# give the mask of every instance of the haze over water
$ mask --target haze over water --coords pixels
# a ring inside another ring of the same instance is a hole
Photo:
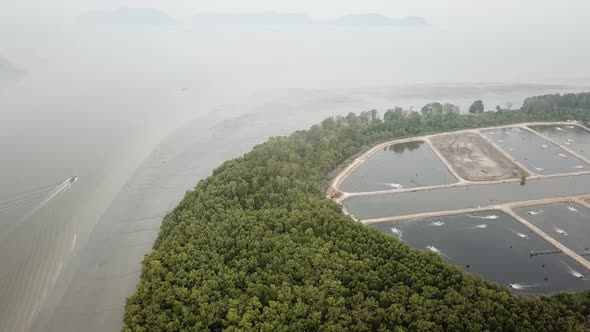
[[[512,29],[513,39],[498,39],[484,25],[472,27],[472,35],[463,35],[468,18],[425,17],[429,24],[424,27],[382,27],[252,26],[239,28],[200,26],[184,20],[170,26],[136,25],[96,25],[80,23],[79,14],[93,8],[56,2],[50,6],[29,0],[3,4],[0,56],[24,74],[0,79],[0,203],[76,176],[80,179],[29,216],[42,199],[0,216],[0,224],[4,231],[0,239],[0,330],[18,331],[47,325],[58,331],[119,329],[124,297],[133,290],[141,258],[155,238],[161,217],[201,178],[226,159],[235,157],[272,135],[283,135],[309,126],[330,115],[343,115],[377,108],[382,112],[396,105],[417,109],[431,100],[455,103],[465,110],[474,99],[482,98],[488,109],[511,102],[517,108],[525,97],[542,93],[584,90],[590,71],[583,65],[590,54],[588,43],[568,43],[560,34],[542,33],[544,40],[530,39],[527,30],[517,24],[501,26],[499,33]],[[574,47],[577,56],[564,61],[560,47]],[[491,50],[520,48],[497,60],[498,53]],[[538,66],[551,64],[551,69],[539,75]],[[141,219],[138,227],[121,223]],[[564,31],[577,31],[580,27],[569,24]],[[179,14],[181,6],[172,6],[169,12]],[[547,42],[555,46],[538,52]]]

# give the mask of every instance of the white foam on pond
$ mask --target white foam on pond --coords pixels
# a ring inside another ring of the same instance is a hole
[[[554,231],[561,235],[566,236],[569,234],[564,230],[555,226],[554,224],[553,227]]]
[[[576,169],[582,169],[585,167],[582,165],[578,165],[573,167]]]
[[[397,235],[400,240],[402,239],[402,234],[401,230],[398,229],[394,227],[389,229],[391,230],[391,232],[396,235]]]
[[[434,253],[441,254],[440,250],[433,246],[428,245],[427,247],[426,245],[426,249]]]
[[[570,145],[570,142],[565,142],[564,145]]]
[[[509,151],[515,151],[515,149],[513,148],[508,148]]]
[[[452,258],[448,256],[441,252],[438,248],[437,248],[433,246],[429,245],[425,247],[427,248],[426,249],[432,252],[445,257],[449,259],[453,259]]]
[[[585,278],[583,274],[582,274],[578,271],[575,270],[568,265],[566,263],[562,262],[566,267],[569,273],[573,276],[580,279],[584,279]]]
[[[537,287],[538,285],[539,284],[531,283],[512,283],[514,284],[509,284],[509,288],[515,289],[516,290],[520,290]]]
[[[504,143],[504,140],[500,140],[502,139],[498,140],[499,143]]]
[[[434,221],[436,222],[432,222],[426,225],[427,226],[433,226],[437,227],[444,226],[445,224],[444,222],[440,221]]]
[[[569,125],[571,126],[567,126],[568,129],[573,129],[576,127]]]
[[[476,229],[485,229],[487,228],[487,224],[480,224],[473,227]]]
[[[567,139],[567,142],[571,142],[570,143],[575,141],[572,139]]]
[[[529,238],[528,235],[521,233],[511,229],[512,232],[520,238],[524,239],[528,239]]]
[[[528,211],[528,214],[531,215],[538,215],[543,213],[543,210],[531,210],[533,211]]]
[[[383,185],[397,189],[403,188],[403,185],[402,184],[394,183],[380,183]]]
[[[559,131],[560,131],[564,130],[560,127],[556,127],[555,129]]]
[[[534,167],[536,171],[544,171],[544,168],[536,167]]]
[[[542,144],[541,147],[543,148],[547,148],[548,147],[547,144]]]
[[[478,216],[473,215],[469,215],[470,218],[483,219],[494,220],[499,218],[499,216],[497,215]]]
[[[558,156],[561,157],[568,157],[563,153],[559,153]]]

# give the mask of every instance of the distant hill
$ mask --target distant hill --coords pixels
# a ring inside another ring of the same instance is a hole
[[[194,19],[195,23],[208,24],[237,24],[260,25],[293,25],[310,24],[314,21],[309,17],[303,14],[297,13],[287,13],[261,12],[263,13],[243,14],[233,14],[211,13],[205,13],[197,15]]]
[[[136,25],[145,25],[162,26],[175,24],[176,20],[164,12],[153,8],[117,8],[119,9],[105,10],[95,10],[84,13],[80,16],[81,21],[86,23],[101,24]]]
[[[194,18],[194,22],[200,24],[235,25],[262,25],[266,26],[277,25],[328,25],[351,26],[375,26],[382,27],[386,26],[397,27],[420,27],[428,25],[426,19],[419,17],[413,17],[393,18],[378,14],[365,14],[349,15],[327,20],[315,20],[305,14],[299,13],[291,13],[261,12],[263,13],[241,14],[207,13],[199,14]]]
[[[22,77],[26,75],[26,72],[15,65],[6,59],[1,57],[0,58],[0,81],[8,81],[17,79]]]
[[[351,15],[343,16],[331,21],[327,21],[327,23],[350,26],[386,26],[409,27],[422,27],[428,25],[427,20],[421,17],[413,17],[393,18],[377,14],[361,14],[357,15]]]

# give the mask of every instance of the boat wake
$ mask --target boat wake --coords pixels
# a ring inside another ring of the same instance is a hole
[[[2,236],[5,236],[11,232],[23,222],[35,214],[53,200],[60,195],[67,191],[78,179],[77,177],[72,177],[58,184],[43,188],[38,189],[28,194],[20,195],[6,201],[0,203],[0,217],[4,215],[11,215],[15,216],[23,211],[20,210],[27,209],[24,214],[19,218],[14,218],[15,221],[3,229]]]

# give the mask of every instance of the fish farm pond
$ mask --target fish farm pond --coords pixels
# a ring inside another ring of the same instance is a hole
[[[334,180],[331,188],[339,194],[332,198],[343,207],[343,212],[358,221],[397,239],[416,249],[427,251],[468,272],[503,285],[515,294],[530,294],[541,295],[590,289],[590,130],[581,124],[573,122],[531,123],[463,131],[418,137],[413,140],[393,141],[379,145],[357,159]]]

